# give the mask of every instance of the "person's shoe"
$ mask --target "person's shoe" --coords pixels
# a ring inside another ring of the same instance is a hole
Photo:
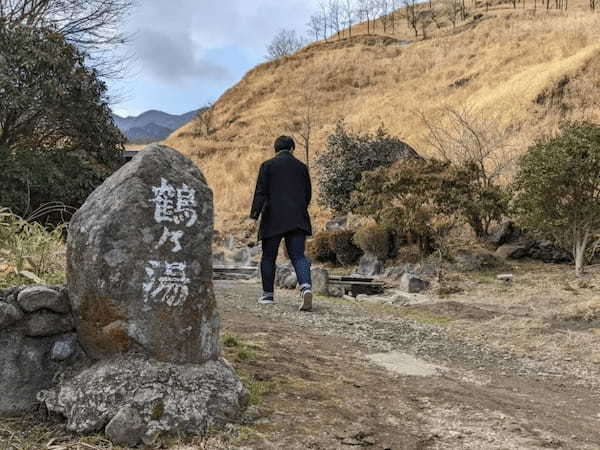
[[[299,308],[300,311],[311,311],[312,309],[312,304],[313,296],[312,292],[310,288],[306,288],[301,291],[300,296],[301,302]]]
[[[258,302],[259,304],[266,305],[274,305],[274,298],[271,296],[262,295],[259,299]]]

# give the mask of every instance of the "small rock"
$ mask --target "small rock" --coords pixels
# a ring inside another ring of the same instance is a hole
[[[286,289],[295,289],[298,283],[297,281],[297,277],[295,273],[292,273],[286,277],[283,283],[283,287]]]
[[[134,447],[141,441],[146,431],[146,428],[139,413],[133,408],[129,406],[123,406],[117,413],[108,424],[105,429],[105,434],[113,444],[129,447]]]
[[[29,315],[25,324],[25,336],[40,337],[51,336],[68,332],[74,329],[73,321],[71,317],[54,313],[43,311],[45,312],[39,312]]]
[[[66,360],[75,354],[77,350],[77,338],[75,334],[70,334],[62,337],[54,343],[52,348],[51,355],[51,359],[57,361],[62,361]]]
[[[405,273],[402,277],[400,281],[400,289],[406,292],[411,293],[417,293],[422,291],[428,288],[430,283],[426,280],[423,279],[413,274]]]
[[[342,287],[338,286],[329,286],[328,291],[328,295],[331,297],[340,298],[344,296],[344,291]]]
[[[27,312],[33,312],[42,309],[48,309],[55,312],[65,314],[69,312],[70,308],[68,300],[64,292],[58,292],[46,286],[39,286],[28,287],[22,290],[17,297],[17,301],[21,308]]]
[[[312,289],[313,293],[319,295],[329,295],[329,274],[327,270],[319,267],[311,268],[311,273]]]
[[[4,329],[9,327],[17,322],[23,318],[23,313],[16,307],[10,303],[0,302],[0,329]]]
[[[514,278],[513,274],[500,274],[496,276],[497,280],[507,282],[512,282]]]

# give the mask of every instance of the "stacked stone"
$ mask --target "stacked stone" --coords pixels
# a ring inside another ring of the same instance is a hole
[[[62,287],[54,286],[35,285],[17,287],[0,291],[0,415],[10,415],[29,411],[34,407],[38,391],[50,387],[56,374],[83,358],[83,354],[79,346],[66,290]]]

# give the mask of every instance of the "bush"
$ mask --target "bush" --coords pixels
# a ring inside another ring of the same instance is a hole
[[[373,170],[379,167],[387,167],[402,158],[420,158],[415,150],[397,138],[389,135],[383,128],[379,129],[375,135],[365,134],[352,135],[346,130],[343,122],[338,122],[335,132],[328,137],[326,150],[318,154],[316,162],[319,169],[319,175],[317,180],[319,187],[319,203],[339,213],[345,213],[351,210],[351,195],[360,179],[363,172]]]
[[[358,214],[374,219],[380,225],[394,230],[396,240],[401,236],[406,237],[409,244],[417,244],[424,255],[434,251],[443,241],[445,236],[455,224],[459,207],[458,198],[459,198],[456,180],[449,171],[449,163],[444,163],[434,160],[408,159],[397,162],[392,168],[381,168],[364,174],[353,197]]]
[[[375,255],[379,260],[384,261],[390,257],[393,253],[393,242],[390,230],[380,225],[368,225],[357,230],[354,236],[353,241],[363,252]]]
[[[329,240],[331,232],[327,231],[323,231],[315,234],[315,235],[307,244],[307,252],[310,258],[319,262],[336,262],[336,256],[331,248]]]
[[[585,252],[600,231],[600,203],[599,199],[600,185],[600,125],[584,122],[563,124],[560,135],[553,137],[545,137],[538,141],[522,156],[514,187],[516,194],[514,206],[522,225],[542,236],[549,236],[565,249],[571,249],[575,262],[577,275],[582,274],[585,263]]]
[[[342,265],[346,266],[355,264],[363,254],[362,250],[354,244],[353,240],[354,236],[354,231],[348,230],[332,230],[329,239],[329,246],[336,256],[337,261]]]

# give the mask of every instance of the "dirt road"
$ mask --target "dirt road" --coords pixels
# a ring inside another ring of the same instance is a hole
[[[225,339],[232,341],[224,353],[252,385],[261,386],[252,412],[254,416],[234,446],[258,449],[534,449],[541,448],[600,449],[600,370],[585,366],[587,370],[532,355],[519,356],[479,343],[466,343],[453,338],[445,326],[449,321],[466,318],[479,323],[492,319],[486,310],[463,305],[460,309],[450,302],[439,308],[398,308],[367,305],[332,299],[316,299],[313,313],[298,313],[296,296],[290,293],[278,295],[276,306],[266,307],[255,303],[261,289],[255,284],[222,281],[215,284]],[[388,366],[401,371],[397,372],[372,362],[367,355],[391,353],[392,359]],[[412,366],[424,367],[429,376],[406,375]]]

